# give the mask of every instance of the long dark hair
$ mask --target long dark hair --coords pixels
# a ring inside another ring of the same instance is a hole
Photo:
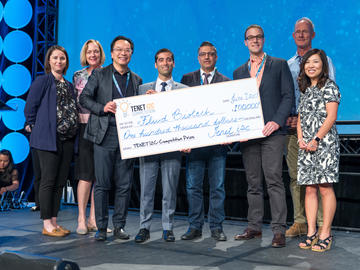
[[[14,163],[12,155],[10,151],[5,149],[4,149],[0,151],[0,155],[4,155],[8,157],[9,161],[8,167],[4,168],[4,172],[2,172],[2,180],[6,182],[11,182],[12,173],[14,169]]]
[[[307,87],[311,86],[311,82],[310,78],[306,75],[305,70],[305,64],[308,59],[313,55],[317,54],[319,55],[323,65],[322,70],[319,76],[319,79],[317,83],[317,87],[321,89],[325,84],[327,80],[329,77],[329,70],[327,58],[326,54],[323,50],[319,49],[311,49],[304,55],[302,61],[300,65],[300,71],[298,79],[298,83],[300,91],[304,93],[307,88]]]

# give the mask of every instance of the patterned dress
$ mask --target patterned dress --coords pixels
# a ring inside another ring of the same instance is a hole
[[[308,185],[328,183],[337,183],[339,174],[339,159],[340,153],[338,132],[334,124],[329,131],[319,143],[317,150],[314,152],[306,152],[305,150],[299,149],[298,167],[298,174],[297,181],[298,185]],[[316,135],[316,134],[322,125],[327,115],[326,108],[326,104],[330,102],[335,102],[340,103],[340,94],[338,86],[332,81],[328,80],[323,88],[319,89],[318,87],[308,87],[304,93],[301,93],[299,108],[303,138],[306,143],[310,142]]]
[[[86,68],[84,68],[80,70],[75,72],[73,76],[73,84],[75,88],[77,96],[78,106],[80,119],[80,123],[85,123],[86,125],[89,115],[90,115],[90,111],[82,107],[79,103],[79,98],[88,80],[89,76],[89,75]]]

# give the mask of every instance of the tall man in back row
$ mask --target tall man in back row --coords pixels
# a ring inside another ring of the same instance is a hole
[[[295,93],[295,103],[292,109],[291,114],[287,121],[288,130],[287,143],[287,153],[286,158],[290,179],[290,189],[293,203],[294,215],[294,223],[286,232],[286,237],[294,237],[308,234],[307,233],[307,229],[305,213],[305,186],[301,186],[297,185],[297,171],[298,153],[299,149],[296,129],[297,125],[298,106],[300,98],[300,93],[297,80],[300,70],[300,65],[303,55],[312,48],[312,40],[315,36],[315,32],[313,22],[308,18],[305,17],[298,20],[295,24],[293,35],[294,40],[297,47],[297,52],[292,58],[288,60],[288,64],[293,77]],[[323,222],[322,209],[322,205],[320,202],[317,217],[317,223],[320,232]],[[327,58],[329,66],[329,77],[335,82],[335,70],[331,60],[328,56]]]
[[[262,223],[264,211],[263,188],[262,183],[264,174],[270,201],[270,205],[272,218],[271,225],[274,236],[272,242],[272,247],[283,247],[286,245],[285,236],[287,211],[286,205],[285,190],[282,178],[282,168],[283,152],[286,140],[286,121],[290,113],[294,100],[294,87],[290,71],[286,61],[282,59],[272,57],[263,52],[263,48],[265,39],[263,29],[258,25],[250,25],[245,32],[245,44],[248,48],[250,55],[250,59],[244,64],[235,70],[233,75],[234,79],[256,78],[259,90],[265,125],[263,131],[264,138],[250,140],[240,144],[248,187],[247,195],[249,207],[248,210],[248,226],[242,234],[235,235],[235,240],[248,240],[262,235]]]
[[[186,171],[186,186],[189,208],[188,212],[189,230],[180,238],[183,240],[191,240],[202,236],[202,227],[204,222],[203,184],[206,164],[208,168],[208,176],[210,189],[209,194],[209,204],[208,219],[212,237],[218,241],[226,241],[227,239],[222,227],[222,224],[225,217],[224,209],[225,191],[224,186],[225,170],[227,150],[226,146],[220,145],[192,149],[187,158]],[[195,71],[184,75],[181,80],[182,83],[191,87],[227,81],[231,80],[219,72],[215,67],[217,59],[217,52],[215,47],[212,43],[205,41],[200,46],[198,50],[198,60],[200,64],[200,70]]]

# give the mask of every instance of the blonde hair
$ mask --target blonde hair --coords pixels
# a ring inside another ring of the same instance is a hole
[[[86,57],[86,52],[90,43],[94,43],[99,47],[100,51],[100,65],[103,65],[105,61],[105,54],[103,49],[99,41],[92,39],[90,39],[85,42],[81,50],[80,55],[80,62],[82,66],[87,66],[88,64]]]

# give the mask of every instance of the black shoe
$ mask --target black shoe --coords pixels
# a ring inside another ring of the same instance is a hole
[[[227,238],[225,234],[222,229],[216,229],[211,231],[211,237],[218,241],[226,241],[227,239]]]
[[[149,230],[148,230],[144,228],[140,229],[138,233],[135,237],[135,239],[134,239],[136,243],[142,243],[149,239],[150,239],[150,234]]]
[[[167,242],[175,242],[175,237],[172,230],[164,230],[163,233],[163,240]]]
[[[184,240],[192,240],[198,238],[202,236],[202,231],[200,230],[195,229],[191,228],[189,228],[187,232],[181,236],[181,239]]]
[[[29,209],[34,212],[36,211],[40,211],[40,207],[38,206],[34,206]]]
[[[130,237],[130,235],[126,233],[124,229],[122,228],[114,228],[113,234],[115,239],[117,239],[128,240]]]
[[[105,241],[107,238],[107,234],[106,229],[104,230],[98,230],[95,235],[95,240],[100,241]]]

